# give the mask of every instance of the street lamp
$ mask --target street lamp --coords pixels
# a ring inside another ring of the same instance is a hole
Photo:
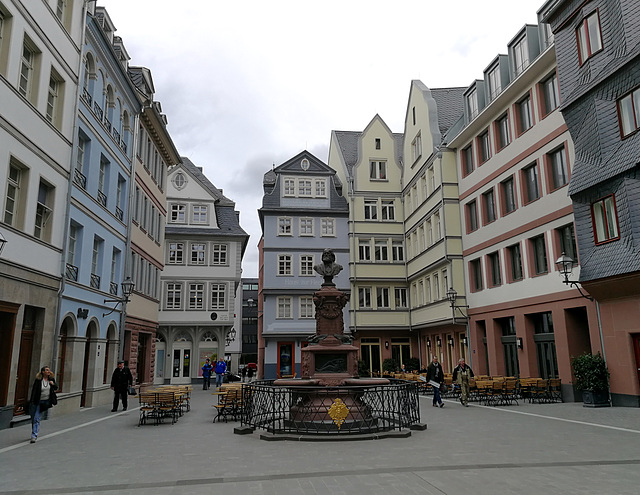
[[[563,252],[562,254],[555,263],[558,268],[561,277],[563,277],[562,282],[567,285],[575,287],[579,292],[581,296],[593,302],[593,298],[583,293],[580,286],[578,282],[569,279],[573,269],[577,264],[571,257],[567,255]]]
[[[451,307],[453,316],[454,324],[455,322],[455,310],[458,309],[463,316],[463,317],[468,318],[468,315],[463,312],[460,308],[469,308],[469,305],[456,305],[457,295],[457,291],[451,287],[447,290],[446,295]]]
[[[132,294],[135,284],[128,276],[121,284],[122,291],[123,297],[114,299],[105,299],[103,303],[116,303],[111,311],[103,314],[103,317],[108,315],[114,312],[117,308],[119,304],[125,304],[130,302],[129,297]]]

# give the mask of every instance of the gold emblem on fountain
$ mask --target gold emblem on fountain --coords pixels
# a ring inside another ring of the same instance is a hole
[[[341,426],[344,422],[349,413],[349,410],[344,403],[340,398],[336,398],[331,406],[328,411],[329,415],[338,428],[341,429]]]

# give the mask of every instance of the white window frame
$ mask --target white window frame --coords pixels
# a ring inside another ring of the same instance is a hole
[[[364,216],[365,220],[378,220],[378,200],[366,199],[364,201]]]
[[[292,255],[288,254],[279,254],[277,258],[277,276],[293,276],[292,263]]]
[[[315,196],[319,198],[323,198],[327,197],[327,192],[326,179],[315,179]]]
[[[211,264],[217,266],[229,266],[228,255],[229,249],[229,245],[224,243],[213,243],[212,246],[211,260]]]
[[[204,283],[190,282],[188,289],[188,310],[204,310],[205,306],[205,301],[204,297],[205,285]]]
[[[278,220],[278,236],[292,236],[292,221],[293,223],[292,217],[288,217],[282,216],[284,217],[278,217],[277,222]]]
[[[203,266],[207,264],[207,244],[204,242],[192,242],[189,246],[189,265]],[[194,254],[195,256],[195,262],[194,259]]]
[[[371,292],[372,288],[367,286],[368,287],[358,287],[358,307],[362,309],[372,309],[371,301]]]
[[[387,175],[387,164],[386,160],[370,160],[370,180],[380,181],[384,181],[388,180]]]
[[[311,217],[299,217],[299,236],[304,237],[314,237],[314,219]]]
[[[407,292],[407,288],[403,287],[394,287],[394,300],[396,309],[401,308],[407,308],[408,306]]]
[[[186,204],[182,203],[172,203],[171,206],[170,223],[175,223],[186,224]]]
[[[371,243],[370,239],[360,239],[358,245],[359,261],[364,261],[369,262],[372,260],[371,255]]]
[[[310,276],[314,276],[314,272],[313,268],[315,260],[314,255],[300,255],[299,260],[299,275],[305,277]]]
[[[390,287],[376,287],[376,306],[379,310],[380,308],[385,309],[391,309],[390,300]]]
[[[199,225],[208,225],[209,221],[209,209],[208,205],[202,204],[195,204],[190,208],[192,209],[191,216],[192,224]]]
[[[395,221],[395,204],[394,200],[386,200],[382,199],[381,202],[381,220],[386,221]]]
[[[288,197],[295,197],[296,193],[296,182],[294,178],[284,178],[283,196]]]
[[[182,310],[182,290],[183,284],[180,282],[168,282],[165,287],[165,304],[164,306],[166,310]]]
[[[168,255],[167,264],[173,265],[175,264],[180,265],[184,265],[184,242],[171,242],[171,240],[168,244]]]
[[[300,296],[299,301],[299,319],[313,319],[315,316],[314,311],[313,296]]]
[[[227,306],[226,305],[226,297],[227,285],[224,283],[212,283],[210,287],[210,293],[211,297],[210,308],[212,310],[225,310]]]
[[[276,319],[292,319],[292,296],[276,296]]]
[[[321,218],[321,237],[336,237],[335,228],[335,218]]]
[[[298,188],[298,197],[312,197],[313,193],[312,186],[312,179],[299,179],[297,184]]]

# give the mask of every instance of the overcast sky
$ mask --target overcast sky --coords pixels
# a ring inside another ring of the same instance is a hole
[[[243,277],[257,277],[257,245],[261,234],[257,210],[261,206],[263,174],[306,149],[326,162],[331,130],[362,131],[376,113],[380,115],[394,132],[402,132],[411,79],[419,79],[430,88],[467,86],[483,76],[483,71],[498,53],[507,53],[507,44],[525,24],[537,24],[537,13],[544,0],[383,0],[255,0],[233,1],[211,0],[99,0],[98,5],[106,7],[131,58],[130,64],[151,69],[156,91],[155,97],[167,115],[169,131],[180,154],[189,157],[226,196],[236,202],[242,228],[251,235],[243,263]]]

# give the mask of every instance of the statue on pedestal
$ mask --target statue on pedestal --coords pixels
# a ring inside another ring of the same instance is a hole
[[[316,272],[324,277],[324,282],[321,286],[335,286],[332,279],[343,269],[342,265],[335,263],[336,257],[332,250],[328,248],[323,250],[322,259],[323,263],[314,265],[314,269]]]

